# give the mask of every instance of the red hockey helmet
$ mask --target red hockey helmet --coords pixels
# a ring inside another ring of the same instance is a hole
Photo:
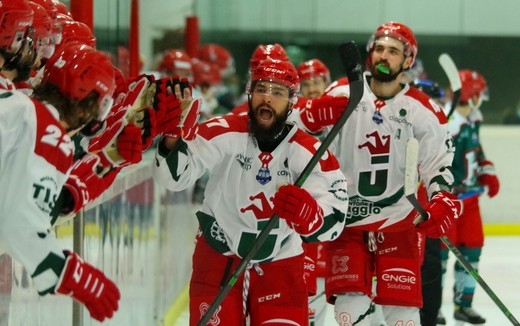
[[[397,22],[387,22],[377,28],[376,32],[371,36],[368,42],[366,48],[370,55],[371,54],[374,44],[378,39],[383,38],[392,38],[398,40],[403,43],[404,47],[403,51],[406,57],[411,56],[412,60],[410,67],[412,66],[414,62],[417,55],[418,49],[418,44],[416,40],[415,36],[412,30],[407,26],[401,23]]]
[[[225,48],[217,44],[205,44],[200,47],[198,53],[198,58],[203,61],[214,64],[219,68],[222,76],[227,77],[231,75],[235,72],[235,65],[234,60],[230,52]]]
[[[274,43],[276,44],[258,45],[252,55],[250,61],[250,71],[254,70],[262,61],[269,58],[275,60],[285,61],[289,61],[289,58],[284,48],[280,44]]]
[[[64,19],[65,20],[60,20],[61,36],[58,43],[56,51],[68,44],[74,42],[78,42],[89,46],[94,48],[96,45],[96,39],[90,28],[85,24],[81,22],[72,20]]]
[[[259,81],[265,81],[280,84],[286,86],[289,90],[290,100],[293,104],[296,103],[297,97],[300,87],[298,73],[293,64],[289,61],[266,59],[261,62],[252,72],[251,77],[251,85],[249,91],[251,94],[255,85]]]
[[[28,29],[33,24],[33,11],[28,1],[24,0],[0,0],[0,50],[3,52],[13,54],[19,50],[23,43]]]
[[[38,52],[45,58],[48,58],[53,55],[54,49],[52,37],[52,28],[54,21],[49,15],[46,9],[40,5],[36,3],[31,1],[30,4],[33,10],[34,14],[33,25],[35,46]]]
[[[75,100],[82,100],[92,92],[97,92],[99,95],[99,111],[98,120],[104,120],[108,114],[112,106],[113,101],[112,96],[116,87],[114,68],[110,60],[104,53],[84,44],[74,43],[70,43],[59,50],[46,62],[43,78],[43,82],[48,82],[57,86],[63,95]]]
[[[71,14],[67,6],[63,3],[57,0],[52,0],[52,1],[55,5],[58,12],[59,13],[64,15],[71,16]]]
[[[199,86],[204,84],[212,86],[222,83],[222,78],[220,70],[218,66],[212,63],[201,60],[195,58],[192,59],[193,81],[194,85]]]
[[[47,11],[48,15],[52,18],[56,18],[56,17],[59,12],[55,4],[52,0],[31,0],[31,2],[35,3],[41,6]]]
[[[300,80],[304,80],[313,78],[318,77],[323,77],[326,83],[330,85],[330,71],[323,62],[318,59],[311,59],[300,64],[297,69]]]
[[[181,77],[185,77],[192,81],[193,81],[193,70],[191,61],[192,59],[185,51],[177,49],[171,49],[166,51],[161,60],[158,67],[158,71],[166,76],[178,75]]]
[[[478,72],[473,70],[464,69],[459,71],[459,75],[461,80],[462,87],[461,88],[461,94],[460,101],[463,103],[468,103],[475,96],[479,96],[479,103],[482,100],[487,100],[489,99],[487,83],[484,77]]]

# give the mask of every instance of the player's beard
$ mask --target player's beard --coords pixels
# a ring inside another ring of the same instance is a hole
[[[288,111],[284,111],[283,113],[279,114],[268,105],[266,104],[262,104],[257,107],[253,109],[250,108],[248,112],[249,120],[250,133],[260,142],[268,142],[276,140],[277,137],[282,134],[283,129],[286,123]],[[272,124],[268,126],[263,125],[259,124],[256,116],[258,112],[258,109],[262,106],[266,106],[270,108],[273,115],[274,120]]]
[[[398,71],[393,71],[386,61],[380,61],[376,63],[372,63],[370,66],[370,70],[372,77],[373,78],[378,81],[383,82],[390,82],[395,80],[403,70],[403,64],[401,63]],[[384,73],[378,70],[378,65],[381,65],[389,69],[389,73]]]

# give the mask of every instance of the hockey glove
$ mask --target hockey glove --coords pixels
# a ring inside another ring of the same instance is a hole
[[[198,122],[200,118],[201,112],[201,103],[202,103],[201,99],[193,99],[189,104],[187,108],[183,109],[183,113],[181,119],[181,123],[182,139],[189,141],[194,139],[198,131]]]
[[[97,170],[100,165],[100,158],[94,154],[88,154],[73,165],[71,172],[63,188],[64,204],[61,210],[62,214],[76,213],[89,203],[97,198],[107,189],[111,186],[115,179],[119,170],[117,169],[112,169],[103,176],[99,175]]]
[[[417,228],[421,230],[427,237],[436,238],[446,235],[449,229],[462,212],[462,202],[454,195],[444,191],[442,191],[435,194],[431,199],[425,209],[428,214],[428,219],[418,224]]]
[[[290,227],[303,236],[308,236],[316,232],[323,224],[323,211],[314,198],[305,190],[294,185],[291,184],[280,187],[276,193],[273,200],[274,208],[274,212],[281,218],[285,219]]]
[[[500,185],[499,186],[499,181],[496,175],[494,167],[491,161],[485,161],[480,163],[480,172],[478,178],[479,184],[488,188],[488,195],[491,199],[498,194]]]
[[[162,93],[157,94],[154,103],[154,107],[156,111],[157,131],[158,134],[162,134],[167,137],[176,138],[181,137],[179,125],[181,120],[182,111],[181,106],[181,101],[173,94],[169,94],[165,92],[160,92]]]
[[[349,101],[348,97],[342,96],[333,97],[335,96],[324,95],[323,97],[308,100],[305,106],[301,111],[301,119],[308,132],[315,133],[320,132],[327,126],[333,125],[337,122],[344,111]]]
[[[142,159],[142,154],[143,150],[141,129],[131,123],[126,125],[118,136],[116,142],[116,146],[119,154],[127,163],[132,164],[139,163]]]
[[[118,302],[120,298],[120,293],[115,283],[105,276],[104,273],[93,266],[83,261],[76,253],[67,251],[65,265],[59,279],[55,289],[55,293],[67,295],[84,304],[90,313],[91,317],[101,322],[106,318],[111,318],[118,309]]]
[[[152,144],[154,139],[157,134],[156,127],[156,113],[152,107],[147,107],[135,112],[133,123],[140,129],[141,138],[142,152],[149,148]]]

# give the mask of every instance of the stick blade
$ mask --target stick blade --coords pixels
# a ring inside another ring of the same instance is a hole
[[[417,167],[418,163],[419,145],[417,138],[410,138],[407,142],[405,156],[405,181],[404,188],[405,196],[415,194],[418,182],[418,174]]]
[[[461,89],[462,85],[457,67],[454,62],[450,55],[446,53],[442,53],[438,59],[439,63],[445,72],[447,76],[450,83],[451,88],[454,92]]]

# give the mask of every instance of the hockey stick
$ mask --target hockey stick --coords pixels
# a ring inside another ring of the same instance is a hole
[[[350,95],[349,102],[345,110],[337,122],[332,128],[315,153],[305,167],[300,175],[295,182],[296,186],[301,187],[324,154],[336,136],[341,130],[347,120],[362,98],[364,87],[362,75],[362,62],[359,50],[355,42],[351,41],[339,46],[338,50],[348,78],[350,87]],[[200,326],[205,326],[213,314],[222,302],[247,266],[252,259],[257,253],[266,240],[270,232],[277,224],[279,217],[275,214],[270,219],[266,225],[259,234],[248,253],[242,259],[240,263],[233,272],[226,284],[220,290],[212,303],[202,317],[198,324]]]
[[[446,53],[442,53],[438,59],[439,63],[443,69],[448,78],[453,95],[450,107],[447,116],[448,120],[453,113],[460,100],[462,84],[458,70],[454,62],[450,56]]]
[[[414,137],[408,140],[405,157],[405,183],[404,188],[405,196],[417,211],[419,212],[420,216],[414,223],[417,224],[428,219],[428,214],[415,196],[416,188],[418,181],[417,175],[418,155],[418,141]],[[504,304],[497,296],[488,285],[480,276],[477,271],[468,261],[458,249],[445,235],[439,238],[456,257],[459,262],[466,270],[481,286],[499,308],[511,322],[513,325],[518,326],[520,324]]]

